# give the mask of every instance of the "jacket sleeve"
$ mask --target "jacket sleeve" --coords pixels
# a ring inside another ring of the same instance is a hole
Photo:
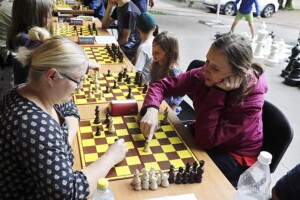
[[[232,148],[232,146],[237,146],[242,140],[244,145],[252,145],[246,143],[253,140],[249,139],[250,135],[245,134],[245,132],[252,132],[253,124],[259,124],[258,121],[260,118],[258,116],[261,112],[262,105],[264,100],[262,94],[254,95],[250,99],[245,99],[240,102],[235,102],[229,105],[225,105],[226,92],[215,88],[211,88],[206,96],[204,100],[199,107],[197,111],[197,118],[195,124],[195,134],[196,144],[200,145],[201,147],[209,149],[219,145],[226,145],[227,148]],[[259,140],[260,138],[256,138]]]
[[[240,0],[236,0],[232,6],[232,10],[237,11],[237,4],[238,4]]]
[[[260,9],[259,5],[258,0],[254,0],[256,1],[253,3],[255,3],[256,11],[257,16],[260,16]]]
[[[149,88],[142,107],[141,114],[145,113],[145,109],[149,107],[154,107],[159,108],[161,103],[164,98],[167,98],[173,96],[183,96],[186,94],[192,94],[193,89],[193,85],[195,84],[194,74],[199,70],[191,70],[191,71],[181,74],[175,77],[167,77],[154,82],[150,84]]]
[[[277,196],[280,200],[287,199],[300,199],[300,191],[299,187],[300,183],[300,164],[299,164],[291,170],[276,183],[275,188],[275,192]]]

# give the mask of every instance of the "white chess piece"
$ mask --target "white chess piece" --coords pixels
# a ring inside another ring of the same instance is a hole
[[[265,64],[269,66],[275,66],[278,62],[279,64],[279,58],[278,54],[279,50],[279,46],[277,42],[274,42],[271,46],[270,54],[269,55],[265,61]]]
[[[137,182],[137,179],[140,179],[139,174],[139,172],[137,168],[134,174],[133,181],[132,179],[131,185],[135,186]]]
[[[266,26],[264,21],[260,28],[257,32],[256,48],[255,49],[254,54],[254,58],[260,60],[264,58],[263,51],[264,45],[266,41],[266,39],[268,35],[268,31],[266,30]]]
[[[154,174],[150,179],[150,184],[151,182],[150,187],[150,189],[153,190],[157,190],[158,189],[157,180],[156,176]]]
[[[135,186],[134,186],[136,191],[140,191],[142,188],[141,182],[141,178],[139,176],[135,181]]]
[[[144,190],[148,190],[150,185],[149,182],[149,174],[147,173],[145,174],[144,175],[142,179],[142,189]]]
[[[167,173],[163,173],[162,176],[161,182],[162,180],[161,185],[161,186],[165,188],[169,186],[169,180],[168,182],[169,174]]]

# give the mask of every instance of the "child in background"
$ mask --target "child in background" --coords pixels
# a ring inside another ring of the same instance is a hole
[[[28,36],[28,31],[30,27],[36,26],[45,28],[50,32],[52,28],[52,12],[54,4],[54,0],[14,0],[12,11],[12,20],[10,28],[8,32],[7,39],[7,45],[8,49],[12,52],[16,52],[19,47],[24,46],[29,39]],[[28,73],[28,67],[23,68],[20,62],[18,62],[13,55],[11,60],[13,69],[14,83],[15,85],[23,83],[27,81]]]
[[[159,80],[169,76],[174,77],[178,76],[182,72],[177,67],[179,59],[179,48],[178,41],[174,34],[167,31],[163,31],[154,38],[152,48],[153,48],[152,52],[153,60],[152,65],[150,69],[150,78],[151,82]],[[164,99],[174,111],[178,115],[182,109],[179,106],[183,99],[183,96],[170,96]]]
[[[136,29],[136,22],[138,17],[141,13],[138,7],[134,3],[129,0],[109,0],[103,17],[102,24],[102,28],[109,28],[109,26],[113,24],[115,20],[117,20],[118,36],[118,42],[122,50],[131,62],[133,60],[136,54],[137,49],[141,41],[140,39],[140,35]]]
[[[104,15],[105,9],[105,7],[104,0],[84,0],[83,2],[86,7],[87,5],[90,9],[94,10],[94,16],[98,18],[99,18],[100,21],[102,21]]]
[[[155,32],[156,28],[156,23],[154,18],[152,14],[151,14],[147,12],[142,14],[138,17],[137,24],[137,28],[140,33],[141,37],[141,43],[139,47],[138,48],[136,57],[135,62],[135,67],[138,71],[142,72],[145,82],[149,83],[150,81],[150,67],[152,63],[153,58],[152,57],[152,43],[154,38],[153,33]]]

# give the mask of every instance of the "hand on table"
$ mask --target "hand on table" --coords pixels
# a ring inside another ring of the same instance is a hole
[[[151,108],[148,108],[146,113],[142,119],[140,123],[140,127],[141,131],[144,135],[144,136],[148,138],[147,140],[149,143],[152,139],[153,135],[157,128],[158,124],[158,110],[155,108],[149,107]]]
[[[110,159],[113,164],[114,165],[115,165],[122,161],[125,157],[128,150],[124,142],[124,139],[118,139],[115,143],[111,145],[105,153],[106,157]]]

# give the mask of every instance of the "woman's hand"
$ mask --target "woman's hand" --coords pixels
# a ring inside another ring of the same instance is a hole
[[[152,139],[153,135],[157,128],[158,124],[158,110],[155,108],[149,107],[151,108],[148,108],[146,113],[142,119],[140,123],[140,127],[141,131],[144,135],[144,136],[148,138],[147,140],[149,143]]]
[[[128,150],[125,144],[124,139],[118,139],[115,143],[111,145],[105,153],[105,155],[112,163],[112,165],[115,165],[122,161],[125,157]]]
[[[243,80],[243,77],[238,75],[233,75],[228,77],[224,79],[222,79],[224,80],[220,82],[215,84],[215,86],[226,91],[229,91],[234,90],[239,88]]]

